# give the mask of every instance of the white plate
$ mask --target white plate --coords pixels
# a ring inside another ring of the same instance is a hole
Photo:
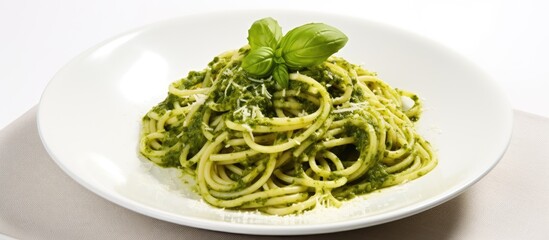
[[[454,197],[476,182],[491,170],[503,155],[510,140],[512,124],[512,110],[505,96],[495,83],[470,62],[441,46],[417,36],[391,27],[358,19],[321,13],[264,10],[260,11],[240,11],[187,16],[147,26],[118,36],[84,52],[59,71],[47,87],[40,102],[38,120],[40,135],[48,152],[61,168],[76,181],[97,194],[115,203],[140,213],[163,220],[189,226],[220,231],[251,234],[285,235],[323,233],[347,230],[370,226],[402,218],[429,209]],[[246,43],[247,30],[253,21],[270,15],[278,20],[285,32],[296,26],[311,22],[322,22],[335,26],[347,34],[350,40],[338,55],[356,63],[361,63],[368,69],[378,72],[379,76],[393,86],[417,92],[425,101],[425,111],[420,123],[420,131],[434,146],[440,159],[439,164],[433,171],[420,179],[348,202],[338,209],[320,209],[302,215],[287,217],[267,216],[255,213],[242,213],[210,207],[172,178],[163,176],[171,171],[150,166],[139,158],[137,147],[141,117],[153,106],[166,96],[168,84],[184,76],[191,70],[202,70],[214,56],[226,50],[239,48]]]

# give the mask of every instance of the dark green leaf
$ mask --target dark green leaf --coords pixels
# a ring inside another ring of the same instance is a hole
[[[277,21],[272,18],[268,17],[255,21],[252,25],[248,31],[248,42],[252,49],[260,47],[269,47],[275,50],[282,36],[282,30]]]
[[[287,88],[289,83],[289,75],[288,70],[286,65],[282,64],[277,64],[274,69],[273,73],[273,77],[278,84],[283,88]]]
[[[338,51],[346,44],[348,40],[347,36],[337,29],[331,26],[321,23],[309,23],[293,29],[286,34],[282,39],[280,43],[280,47],[282,50],[282,56],[287,66],[294,69],[312,66],[322,63],[324,61],[330,56]]]
[[[241,65],[243,69],[252,75],[259,77],[263,77],[268,75],[271,73],[274,66],[274,58],[273,60],[274,54],[273,50],[269,47],[259,47],[251,50],[248,54],[243,60]]]

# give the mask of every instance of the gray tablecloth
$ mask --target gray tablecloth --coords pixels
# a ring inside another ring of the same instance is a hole
[[[197,229],[161,221],[131,211],[110,202],[92,193],[68,177],[51,159],[41,143],[36,126],[36,109],[35,107],[0,132],[0,233],[19,239],[226,239],[291,239],[295,237],[276,237],[240,235]],[[296,239],[549,239],[549,136],[549,119],[515,110],[513,137],[505,156],[492,172],[458,197],[428,211],[397,221],[357,230],[322,235],[296,236]]]

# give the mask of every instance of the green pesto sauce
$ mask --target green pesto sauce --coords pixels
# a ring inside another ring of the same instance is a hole
[[[368,134],[369,134],[365,129],[364,127],[358,126],[349,123],[344,126],[344,130],[345,130],[347,135],[350,136],[354,137],[356,139],[355,143],[357,150],[360,149],[365,149],[365,148],[369,143],[369,138]]]
[[[194,156],[202,147],[206,143],[207,139],[203,134],[201,128],[203,115],[206,109],[203,105],[193,117],[190,122],[188,126],[182,128],[179,132],[181,135],[179,139],[183,144],[185,146],[190,146],[189,155],[187,156]]]
[[[188,89],[197,84],[203,82],[206,74],[206,71],[190,71],[187,76],[187,77],[179,81],[182,83],[179,87],[179,89]]]
[[[364,176],[356,180],[349,184],[333,190],[333,194],[337,199],[342,200],[348,200],[360,195],[366,194],[381,188],[384,182],[389,179],[390,175],[384,170],[384,166],[380,163],[376,163],[370,168]]]
[[[162,167],[181,167],[180,160],[179,160],[182,148],[182,146],[190,146],[190,148],[188,156],[194,156],[202,147],[206,142],[207,139],[203,135],[201,130],[202,118],[205,108],[201,106],[191,120],[189,125],[185,127],[181,126],[170,127],[168,124],[165,129],[164,137],[161,141],[163,146],[175,146],[179,142],[182,144],[177,147],[173,147],[164,155],[160,164],[156,164]]]
[[[261,121],[258,115],[266,117],[275,117],[274,98],[274,93],[281,90],[273,79],[254,79],[241,69],[239,61],[227,66],[228,58],[216,57],[208,64],[208,68],[202,71],[192,71],[184,78],[180,79],[176,86],[180,89],[191,89],[203,81],[209,73],[211,79],[215,79],[211,86],[217,89],[210,92],[204,105],[200,107],[187,126],[175,125],[166,128],[165,138],[161,140],[164,146],[174,146],[179,143],[179,147],[172,148],[164,157],[160,167],[181,167],[179,160],[182,148],[190,145],[189,157],[194,156],[203,146],[207,140],[202,133],[201,127],[203,115],[209,104],[213,104],[227,114],[223,116],[238,123],[244,123],[252,127],[256,125],[268,125]],[[378,162],[381,156],[375,155],[372,166],[365,175],[342,187],[333,190],[334,196],[339,199],[349,199],[355,196],[370,192],[380,188],[390,175],[384,171],[384,166]],[[349,151],[343,148],[341,152],[352,152],[352,156],[346,157],[353,160],[343,162],[348,166],[359,157],[361,149],[365,149],[369,142],[369,137],[364,125],[368,124],[376,127],[363,111],[358,111],[335,114],[335,120],[346,118],[351,114],[356,115],[354,123],[344,126],[346,133],[356,139],[355,151]],[[320,65],[298,70],[302,73],[316,79],[335,96],[343,94],[343,89],[349,85],[339,76],[331,72],[327,66]],[[251,184],[242,180],[242,176],[245,176],[257,167],[265,168],[267,158],[265,154],[259,154],[239,163],[244,170],[244,175],[230,174],[230,178],[236,182],[235,190],[243,189]],[[290,176],[299,176],[309,169],[309,165],[301,163],[301,158],[306,155],[312,156],[322,149],[313,144],[305,150],[302,156],[292,157],[293,164],[287,164],[282,168],[291,168]],[[169,93],[165,100],[150,110],[160,115],[173,108],[175,102],[182,99]],[[308,92],[309,85],[296,81],[291,81],[286,91],[293,90],[303,92]],[[317,110],[318,106],[302,98],[295,98],[302,104],[304,112],[309,114]],[[351,96],[351,102],[363,102],[366,94],[359,88],[355,88]],[[335,59],[337,63],[353,69],[353,65],[341,59]],[[276,141],[284,141],[288,136],[284,134],[279,134]],[[247,52],[250,48],[241,48],[239,52]],[[336,179],[341,176],[330,176],[329,180]],[[234,151],[244,150],[235,146]],[[258,199],[256,204],[266,200]],[[376,73],[367,73],[371,76]],[[356,83],[356,78],[351,80]],[[336,168],[331,164],[330,168]]]

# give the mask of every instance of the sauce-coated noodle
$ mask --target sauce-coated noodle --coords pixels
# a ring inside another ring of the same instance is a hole
[[[410,92],[394,89],[370,72],[341,58],[333,56],[320,65],[303,69],[290,74],[289,88],[281,89],[273,79],[253,79],[240,67],[242,59],[249,50],[248,46],[236,51],[229,51],[214,58],[203,71],[190,72],[187,77],[170,84],[167,98],[148,112],[143,118],[140,153],[159,166],[181,168],[184,172],[196,176],[197,192],[210,204],[221,208],[242,209],[256,209],[269,214],[286,215],[314,208],[318,204],[340,207],[342,200],[415,179],[427,173],[436,166],[437,161],[430,144],[415,131],[414,124],[420,117],[422,105],[418,97]],[[403,103],[406,98],[413,103],[408,106]]]

